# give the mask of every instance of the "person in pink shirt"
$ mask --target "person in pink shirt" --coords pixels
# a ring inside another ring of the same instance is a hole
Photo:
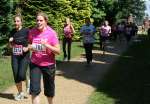
[[[66,20],[64,26],[64,27],[63,31],[64,29],[63,41],[62,43],[64,44],[62,44],[64,56],[64,61],[70,61],[71,55],[71,47],[73,35],[75,32],[74,28],[71,22],[70,18],[66,18]],[[66,50],[66,46],[67,44],[67,48]]]
[[[30,43],[28,47],[32,52],[31,58],[30,69],[30,77],[31,81],[30,86],[30,93],[32,96],[32,104],[40,104],[40,100],[39,95],[41,91],[41,86],[40,84],[41,76],[43,76],[44,90],[44,95],[47,97],[49,104],[52,104],[52,100],[54,96],[55,92],[55,85],[54,81],[55,77],[55,55],[60,53],[60,47],[58,38],[56,33],[51,27],[47,25],[48,21],[48,18],[46,14],[42,12],[39,12],[36,17],[36,22],[37,26],[33,28],[29,31],[29,43]]]
[[[100,43],[100,48],[103,50],[105,50],[104,47],[104,43],[107,39],[108,41],[111,33],[111,27],[109,26],[109,22],[106,20],[105,20],[103,25],[99,27]],[[103,51],[103,55],[105,52]]]

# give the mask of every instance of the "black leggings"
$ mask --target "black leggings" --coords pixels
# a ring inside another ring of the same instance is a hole
[[[70,38],[65,38],[64,36],[63,41],[63,48],[64,58],[68,58],[68,60],[70,60],[71,54],[71,47],[72,39]],[[66,51],[66,46],[68,43],[67,52]]]
[[[26,80],[26,72],[28,67],[29,61],[29,52],[23,55],[18,56],[16,55],[12,55],[11,61],[12,71],[13,69],[13,74],[15,82],[16,83],[18,83],[22,81]]]
[[[45,96],[49,97],[53,97],[55,94],[55,64],[47,66],[39,66],[31,62],[30,65],[30,74],[31,72],[30,77],[30,82],[31,80],[30,85],[30,94],[33,95],[39,95],[41,91],[41,76],[43,76],[44,92]]]
[[[131,39],[132,35],[131,34],[127,34],[124,36],[126,36],[126,40],[128,43]]]
[[[84,43],[84,47],[86,56],[87,63],[91,62],[93,57],[92,52],[93,47],[93,43]]]

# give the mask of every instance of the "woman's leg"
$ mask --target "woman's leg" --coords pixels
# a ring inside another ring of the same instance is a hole
[[[39,95],[41,91],[41,68],[40,70],[39,66],[36,65],[32,63],[30,65],[30,93],[32,96],[32,104],[40,104],[40,100]]]
[[[92,51],[93,47],[93,43],[90,43],[89,46],[89,58],[90,62],[92,62],[93,56]]]
[[[53,98],[55,94],[55,65],[50,65],[50,66],[43,68],[42,73],[43,73],[43,77],[44,89],[44,93],[48,100],[49,104],[52,104],[53,102]]]
[[[90,62],[90,45],[91,44],[88,43],[84,44],[85,51],[87,63],[88,65]]]
[[[19,77],[19,57],[14,55],[12,55],[11,63],[12,67],[13,73],[14,78],[18,92],[22,92],[22,84]]]
[[[67,41],[65,37],[64,36],[63,40],[62,44],[63,42],[62,46],[63,48],[64,60],[65,60],[67,56],[66,49],[66,45]]]
[[[40,104],[40,100],[39,95],[34,96],[36,95],[32,95],[32,104]]]
[[[53,104],[53,97],[47,97],[48,101],[49,104]]]
[[[70,60],[71,54],[71,49],[72,39],[68,38],[67,42],[68,44],[68,62]]]

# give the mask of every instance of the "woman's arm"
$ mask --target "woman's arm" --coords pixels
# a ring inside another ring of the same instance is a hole
[[[60,46],[61,45],[57,44],[53,46],[49,44],[44,40],[41,40],[41,44],[45,46],[47,49],[51,51],[55,54],[60,54]]]
[[[9,40],[9,47],[12,48],[14,46],[12,44],[14,39],[12,38],[14,37],[10,37]]]
[[[75,33],[75,31],[73,25],[71,24],[70,26],[72,30],[73,33]]]

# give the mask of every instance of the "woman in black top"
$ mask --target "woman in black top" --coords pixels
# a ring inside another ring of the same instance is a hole
[[[11,63],[14,78],[18,92],[19,93],[15,96],[15,100],[20,100],[24,98],[24,94],[22,90],[22,81],[25,81],[26,79],[26,73],[29,61],[29,52],[27,47],[28,45],[28,29],[23,28],[22,25],[22,19],[20,15],[16,15],[14,18],[15,29],[14,29],[11,31],[9,41],[11,49],[12,47]]]

